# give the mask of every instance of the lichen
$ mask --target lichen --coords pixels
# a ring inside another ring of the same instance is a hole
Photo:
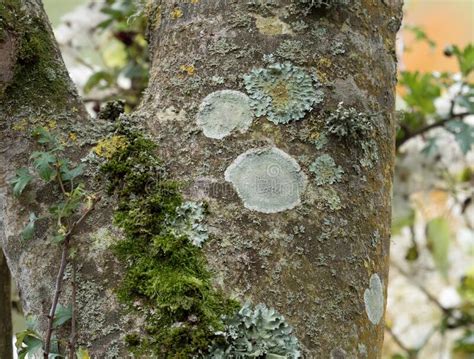
[[[352,107],[345,107],[341,101],[336,110],[329,115],[325,121],[325,128],[328,134],[336,137],[345,142],[351,146],[355,146],[361,152],[362,156],[359,161],[363,167],[372,167],[374,163],[378,160],[378,147],[375,139],[377,131],[375,126],[374,117],[359,111]]]
[[[306,178],[299,165],[294,158],[278,148],[272,147],[266,147],[262,148],[254,149],[249,150],[237,157],[225,172],[225,177],[226,181],[231,182],[244,204],[246,208],[260,212],[267,213],[274,213],[291,209],[300,204],[300,198],[306,183]]]
[[[309,7],[310,8],[322,8],[329,9],[339,5],[348,5],[350,4],[350,0],[299,0],[300,3],[305,5]]]
[[[257,14],[254,14],[256,26],[260,33],[266,35],[275,36],[273,35],[291,34],[291,30],[289,25],[281,20],[277,17],[271,16],[273,17],[263,17]]]
[[[333,158],[329,154],[324,154],[315,159],[315,160],[309,167],[309,171],[313,173],[315,177],[315,181],[318,186],[326,185],[330,185],[340,181],[344,172],[342,168],[336,164]]]
[[[289,60],[293,62],[300,64],[305,62],[310,53],[308,49],[304,45],[301,41],[285,40],[279,46],[275,53],[280,57],[286,60]]]
[[[335,211],[339,210],[344,207],[343,206],[341,200],[341,199],[337,192],[334,188],[321,188],[320,193],[320,197],[322,201],[322,204],[330,210]]]
[[[276,124],[288,123],[292,120],[300,120],[316,105],[322,102],[323,98],[323,91],[317,88],[318,84],[311,75],[302,68],[295,66],[290,63],[273,63],[266,68],[254,69],[249,74],[244,76],[245,87],[251,99],[251,104],[256,116],[267,116],[270,121]]]
[[[216,139],[221,139],[229,135],[234,131],[245,132],[251,125],[253,118],[253,114],[250,105],[250,101],[248,96],[238,91],[230,90],[220,90],[212,93],[203,99],[197,115],[197,124],[202,129],[205,136]]]
[[[202,247],[203,243],[208,239],[209,235],[206,227],[203,222],[205,218],[205,206],[201,203],[186,201],[176,209],[176,215],[169,223],[169,225],[176,236],[187,236],[193,245],[200,247]]]
[[[365,309],[368,317],[372,324],[377,325],[379,324],[384,312],[384,299],[383,286],[380,278],[378,274],[375,273],[370,276],[369,288],[364,291],[364,297]]]
[[[301,357],[298,341],[293,334],[293,329],[288,325],[283,317],[273,309],[269,309],[264,305],[260,304],[253,308],[247,302],[236,315],[227,322],[225,330],[219,334],[224,338],[224,344],[213,348],[209,357],[213,359],[238,358],[280,358],[295,359]]]

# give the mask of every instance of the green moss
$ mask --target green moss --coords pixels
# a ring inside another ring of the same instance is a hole
[[[25,106],[41,107],[47,102],[57,108],[64,106],[64,93],[68,92],[69,88],[67,73],[56,73],[61,66],[59,57],[54,46],[54,42],[49,28],[43,19],[33,16],[28,16],[18,0],[7,0],[0,4],[0,32],[6,31],[14,35],[18,42],[13,80],[4,92],[2,102],[18,111],[18,108]]]
[[[206,267],[206,259],[200,248],[194,245],[188,235],[183,235],[181,231],[176,231],[172,224],[178,222],[183,201],[179,184],[168,179],[162,165],[155,155],[155,144],[137,132],[119,125],[116,135],[127,137],[127,146],[118,150],[101,168],[108,180],[108,191],[117,195],[118,203],[114,218],[115,222],[124,232],[125,238],[114,245],[114,252],[126,265],[125,275],[117,291],[120,300],[145,314],[147,326],[142,333],[127,336],[126,341],[136,355],[150,356],[164,358],[187,358],[198,355],[204,355],[218,338],[216,332],[223,329],[223,317],[233,315],[239,308],[238,303],[228,299],[220,292],[213,288],[211,274]]]

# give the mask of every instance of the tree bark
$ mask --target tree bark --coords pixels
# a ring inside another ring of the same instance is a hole
[[[208,203],[207,228],[211,236],[203,248],[215,278],[215,286],[242,302],[263,303],[278,310],[294,328],[305,358],[380,358],[384,329],[383,317],[388,271],[392,174],[394,158],[394,88],[396,80],[395,36],[401,21],[401,1],[302,1],[292,0],[270,1],[188,1],[154,0],[147,7],[152,64],[150,82],[139,110],[132,115],[152,134],[170,177],[183,183],[185,200]],[[79,160],[97,139],[91,137],[93,127],[69,81],[39,2],[8,0],[3,19],[28,14],[33,24],[46,32],[47,53],[24,60],[24,32],[4,20],[0,48],[2,54],[0,86],[4,94],[0,106],[0,141],[4,155],[0,161],[0,174],[7,179],[26,162],[35,145],[24,131],[38,122],[56,121],[62,133],[78,132],[82,137],[70,146],[73,157]],[[111,257],[106,245],[92,245],[111,224],[110,206],[102,205],[86,223],[76,240],[82,265],[78,272],[78,343],[88,344],[95,357],[126,357],[121,336],[138,325],[122,313],[112,294],[123,267]],[[52,188],[38,184],[17,202],[8,191],[4,216],[6,235],[5,252],[20,288],[26,312],[44,317],[49,308],[59,250],[38,235],[26,246],[18,237],[30,209],[39,210],[49,201]],[[35,71],[25,82],[19,82],[19,72]],[[22,96],[17,87],[28,90]],[[56,87],[51,92],[51,77]]]

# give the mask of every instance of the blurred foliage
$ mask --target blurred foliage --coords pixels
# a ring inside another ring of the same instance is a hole
[[[474,47],[472,43],[463,48],[453,45],[447,47],[444,51],[445,56],[456,58],[459,70],[457,73],[445,72],[434,73],[430,72],[408,71],[401,72],[399,78],[399,91],[404,109],[400,113],[397,134],[397,150],[400,157],[412,155],[412,152],[405,152],[401,146],[409,140],[417,137],[424,145],[420,154],[433,158],[435,162],[441,157],[445,149],[438,145],[440,138],[446,138],[447,134],[454,139],[459,149],[459,153],[464,156],[474,148],[474,126],[465,120],[474,113]],[[421,250],[426,249],[431,255],[435,268],[444,280],[448,282],[448,269],[454,264],[449,262],[449,251],[454,240],[455,230],[448,215],[427,219],[425,226],[426,248],[421,248],[422,244],[417,240],[415,232],[417,213],[413,204],[403,215],[394,218],[392,234],[400,234],[403,229],[410,228],[411,245],[407,250],[405,257],[408,266],[419,260]],[[453,358],[472,358],[474,354],[474,266],[472,266],[458,284],[460,303],[454,307],[445,308],[426,288],[419,287],[427,295],[429,300],[441,310],[442,318],[438,326],[433,327],[433,333],[437,332],[443,335],[452,330],[463,333],[455,343],[453,350]],[[466,166],[458,175],[448,175],[446,170],[440,177],[441,181],[439,185],[455,199],[460,192],[469,194],[459,206],[462,217],[465,213],[468,207],[472,205],[474,190],[472,185],[473,179],[473,170],[465,160]],[[390,331],[402,351],[390,359],[417,359],[431,336],[418,348],[408,348]],[[415,40],[425,42],[435,50],[436,45],[421,28],[413,26],[405,28],[414,34]]]
[[[126,112],[132,110],[138,105],[142,94],[148,83],[149,69],[148,47],[145,37],[146,21],[140,1],[130,0],[107,0],[100,11],[107,17],[94,29],[95,35],[104,37],[100,50],[103,58],[104,66],[90,76],[83,89],[86,96],[96,89],[106,94],[96,101],[97,111],[101,104],[111,100],[124,99]]]

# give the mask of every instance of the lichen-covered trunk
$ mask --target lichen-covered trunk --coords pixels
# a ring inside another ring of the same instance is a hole
[[[123,232],[110,225],[116,198],[108,198],[94,213],[74,239],[78,254],[78,344],[89,345],[93,357],[127,357],[124,338],[137,355],[168,358],[189,357],[231,357],[254,345],[252,355],[297,358],[296,342],[304,358],[381,358],[389,252],[391,179],[394,156],[394,88],[396,76],[395,35],[401,20],[401,1],[291,0],[272,1],[156,0],[147,3],[152,64],[150,84],[140,108],[128,121],[142,125],[158,146],[156,151],[164,170],[155,173],[180,183],[181,194],[160,179],[144,179],[155,165],[148,152],[151,147],[129,130],[110,136],[95,123],[92,127],[64,73],[49,31],[42,32],[46,45],[24,40],[18,27],[4,25],[0,46],[2,54],[0,88],[4,93],[0,110],[1,144],[5,159],[0,160],[0,173],[7,179],[26,161],[35,144],[24,132],[37,123],[58,128],[66,140],[80,136],[70,144],[72,157],[78,160],[87,154],[89,144],[99,143],[94,152],[110,160],[105,167],[113,176],[119,202],[115,223]],[[44,317],[50,307],[53,280],[59,249],[38,233],[27,246],[18,237],[28,215],[24,208],[39,210],[52,201],[54,187],[48,185],[30,190],[19,202],[9,194],[5,207],[5,251],[28,312]],[[44,30],[44,16],[34,0],[24,1],[33,11],[16,0],[8,0],[5,19],[25,12]],[[218,320],[237,304],[217,304],[224,296],[243,306],[237,317],[219,327]],[[114,297],[114,289],[128,297],[135,312],[122,312]],[[236,322],[243,318],[266,334],[256,338]],[[118,244],[118,260],[111,256],[109,246],[118,236],[127,238]],[[23,50],[24,45],[52,47],[45,54]],[[280,312],[295,330],[290,333],[275,312]],[[170,203],[178,207],[163,216]],[[227,327],[235,331],[232,335],[221,334]],[[125,286],[118,283],[125,268]],[[70,301],[66,284],[64,303]],[[286,339],[270,337],[286,333]],[[49,223],[40,223],[45,233]],[[29,38],[36,36],[31,25]],[[188,333],[192,343],[181,334]]]

